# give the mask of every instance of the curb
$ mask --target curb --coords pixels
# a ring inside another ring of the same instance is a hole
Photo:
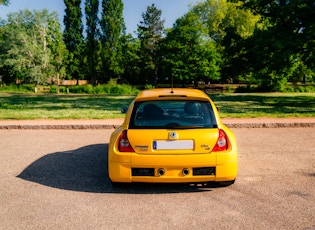
[[[81,125],[77,125],[73,124],[75,125],[0,125],[0,130],[77,130],[92,129],[96,130],[103,129],[115,129],[121,125],[105,125],[97,124],[85,125],[87,124]],[[298,122],[294,123],[273,123],[264,122],[260,123],[233,123],[225,124],[227,127],[232,128],[313,128],[315,127],[315,123],[302,123]]]
[[[3,129],[10,130],[16,129],[21,130],[75,130],[94,129],[115,129],[120,126],[118,125],[97,125],[93,124],[95,125],[0,125],[0,130],[5,130]]]
[[[315,127],[315,123],[241,123],[243,124],[237,123],[233,123],[229,124],[226,124],[227,127],[232,128],[313,128]]]

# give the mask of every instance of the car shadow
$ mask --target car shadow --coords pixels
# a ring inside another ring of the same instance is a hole
[[[34,162],[16,177],[47,186],[60,189],[85,192],[100,193],[130,193],[134,194],[175,193],[196,192],[211,191],[212,186],[194,186],[187,184],[149,184],[139,183],[127,184],[117,187],[118,186],[113,187],[108,179],[107,166],[107,152],[108,144],[96,144],[69,151],[52,153],[44,156]]]

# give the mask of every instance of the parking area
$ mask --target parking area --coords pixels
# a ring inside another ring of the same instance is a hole
[[[237,138],[239,150],[239,174],[235,184],[225,188],[205,187],[196,187],[187,185],[165,184],[132,185],[113,189],[107,178],[107,146],[112,129],[58,130],[0,130],[0,229],[145,229],[282,229],[315,229],[315,128],[233,128]]]

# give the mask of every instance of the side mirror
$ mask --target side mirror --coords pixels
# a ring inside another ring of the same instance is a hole
[[[121,113],[127,113],[128,109],[127,107],[123,107],[122,109],[121,107]]]

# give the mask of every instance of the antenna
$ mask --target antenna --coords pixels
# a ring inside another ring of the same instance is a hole
[[[171,80],[171,92],[169,92],[173,94],[174,93],[173,88],[173,75],[172,73]]]

